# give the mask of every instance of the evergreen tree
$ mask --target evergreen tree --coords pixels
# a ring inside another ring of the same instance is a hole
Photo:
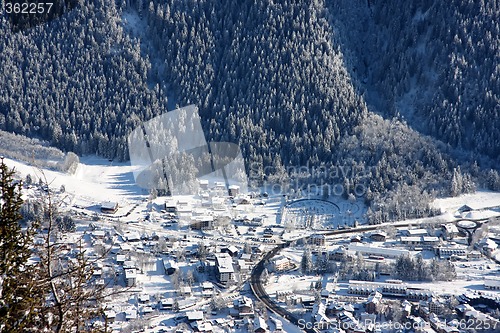
[[[20,332],[34,327],[38,316],[36,309],[40,306],[42,299],[36,284],[36,270],[28,264],[28,260],[32,254],[31,248],[33,244],[34,224],[23,229],[20,224],[22,217],[20,211],[22,203],[21,194],[21,184],[15,184],[13,179],[14,171],[9,169],[2,158],[0,162],[0,284],[0,332]]]
[[[313,267],[312,254],[310,250],[311,249],[306,248],[303,253],[301,261],[301,270],[303,274],[309,274],[311,271]]]

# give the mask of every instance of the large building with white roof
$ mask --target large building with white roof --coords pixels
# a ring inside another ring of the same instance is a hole
[[[216,265],[216,274],[217,278],[220,282],[225,284],[234,279],[234,269],[231,256],[227,253],[215,253]]]
[[[390,258],[397,258],[404,255],[405,256],[410,254],[409,250],[403,249],[385,248],[379,247],[375,247],[366,245],[362,245],[354,243],[350,243],[348,248],[350,251],[359,252],[362,254],[375,255]]]
[[[488,278],[484,280],[484,285],[485,289],[494,290],[500,290],[500,279],[494,279]]]

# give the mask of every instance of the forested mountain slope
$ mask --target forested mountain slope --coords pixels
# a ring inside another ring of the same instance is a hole
[[[500,3],[496,1],[455,0],[443,1],[413,0],[409,1],[391,0],[333,0],[327,2],[332,14],[332,25],[341,30],[343,35],[342,44],[350,53],[355,76],[366,83],[367,95],[372,92],[371,100],[383,114],[390,116],[401,114],[409,120],[410,125],[425,133],[430,134],[456,147],[487,155],[498,160],[500,153]]]
[[[147,81],[150,65],[147,59],[141,56],[138,43],[134,43],[122,31],[117,10],[106,1],[100,0],[90,2],[45,25],[16,33],[12,33],[4,16],[0,24],[0,116],[0,129],[48,139],[56,146],[79,153],[97,153],[109,157],[127,158],[125,135],[138,123],[138,117],[145,119],[161,113],[167,106],[159,90],[148,88]]]
[[[498,101],[498,75],[483,76],[496,65],[465,67],[458,77],[446,58],[455,49],[445,39],[451,32],[446,29],[442,18],[457,17],[454,6],[465,2],[456,0],[452,6],[432,5],[417,1],[406,8],[395,1],[235,1],[223,0],[117,1],[93,0],[44,25],[13,34],[4,16],[0,25],[0,129],[44,138],[61,148],[82,154],[95,153],[112,158],[127,159],[126,135],[142,121],[166,111],[172,101],[181,106],[193,103],[199,106],[204,128],[209,140],[226,141],[239,143],[248,164],[273,167],[278,171],[289,165],[353,166],[366,171],[363,179],[340,179],[344,184],[360,180],[369,189],[365,201],[372,206],[374,221],[431,214],[426,204],[434,193],[456,194],[473,190],[471,174],[455,169],[462,161],[455,161],[449,147],[421,134],[418,130],[434,135],[453,145],[461,145],[492,155],[499,132],[493,128],[500,118],[491,101]],[[455,47],[468,64],[481,58],[479,54],[470,53],[466,45]],[[495,45],[481,48],[487,57],[497,55]],[[479,137],[481,122],[488,120],[489,133]],[[486,30],[485,18],[478,21],[478,37]],[[478,94],[460,94],[470,86],[476,87]],[[396,119],[399,112],[405,116],[410,126]],[[500,177],[493,172],[493,180],[500,184]],[[461,142],[454,139],[459,131],[462,136]],[[464,108],[464,102],[478,107]]]

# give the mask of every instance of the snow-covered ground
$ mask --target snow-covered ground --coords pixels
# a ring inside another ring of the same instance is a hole
[[[64,184],[67,193],[74,196],[73,204],[81,206],[88,206],[98,204],[104,201],[113,201],[117,202],[122,206],[147,197],[147,193],[137,186],[135,184],[130,163],[122,163],[110,162],[105,159],[93,156],[88,156],[80,158],[80,163],[74,175],[70,175],[65,173],[45,169],[43,170],[27,164],[10,159],[5,159],[6,164],[11,168],[14,168],[23,177],[30,174],[35,182],[39,178],[46,179],[51,188],[58,189]]]
[[[27,164],[10,159],[5,159],[7,165],[16,169],[22,178],[30,174],[36,184],[40,177],[45,178],[56,193],[63,184],[66,190],[63,195],[68,209],[86,212],[99,212],[99,204],[105,201],[116,201],[120,207],[114,218],[103,216],[100,221],[92,222],[99,227],[110,230],[117,226],[125,233],[148,233],[175,239],[183,238],[184,246],[194,245],[203,242],[207,245],[212,244],[233,244],[242,247],[245,242],[255,245],[262,245],[262,232],[266,227],[273,226],[273,240],[280,241],[278,233],[285,230],[284,238],[292,239],[302,237],[319,229],[336,228],[343,225],[351,225],[356,221],[364,225],[363,215],[367,209],[359,202],[350,202],[339,197],[325,201],[312,199],[292,201],[286,210],[282,210],[283,198],[279,195],[263,198],[261,204],[233,204],[226,198],[223,210],[215,210],[203,204],[202,198],[197,195],[179,196],[174,199],[186,202],[194,211],[199,210],[205,215],[223,215],[235,218],[262,218],[262,226],[257,227],[250,235],[250,226],[240,224],[237,229],[230,225],[206,232],[188,230],[185,226],[177,225],[166,228],[161,225],[167,220],[162,212],[166,198],[160,197],[148,202],[149,193],[135,184],[130,163],[117,163],[93,156],[81,157],[76,173],[72,175],[50,170],[41,170]],[[465,204],[474,209],[500,206],[500,193],[480,192],[455,198],[437,199],[433,205],[442,209],[444,214],[438,217],[399,222],[417,224],[434,222],[440,223],[461,218],[477,219],[499,214],[500,210],[495,208],[470,212],[470,215],[456,215],[457,209]],[[433,291],[438,294],[458,294],[470,291],[484,291],[483,282],[485,276],[498,276],[499,267],[486,259],[464,263],[456,262],[458,278],[451,283],[410,283]],[[307,291],[312,283],[322,279],[325,283],[328,276],[301,276],[298,268],[286,274],[278,275],[272,274],[266,289],[272,297],[277,291],[303,290]],[[165,297],[176,297],[171,278],[160,272],[147,271],[137,275],[137,287],[143,293]],[[296,267],[300,266],[303,248],[288,248],[279,253],[291,259]],[[167,326],[175,326],[173,320],[174,314],[170,312],[163,312],[151,322],[155,325],[163,323]],[[118,307],[131,307],[140,308],[134,300],[129,296],[114,300]],[[197,264],[187,261],[179,262],[180,271],[195,269]],[[311,231],[285,227],[290,222],[310,227]],[[297,328],[283,320],[283,324],[286,332],[300,332]],[[329,246],[337,246],[341,243],[335,237],[328,237]],[[85,217],[79,222],[78,229],[89,225],[89,218]],[[192,309],[197,309],[207,305],[207,300],[198,302]],[[346,293],[345,282],[340,284],[339,294]],[[265,249],[271,249],[275,244],[265,244]],[[35,193],[35,189],[27,189],[25,194],[31,192]],[[229,297],[231,292],[226,290],[222,292]],[[338,239],[345,239],[346,235],[339,235]],[[181,247],[176,241],[172,246]],[[120,322],[116,327],[127,324]],[[114,258],[109,262],[114,264]]]
[[[366,220],[365,216],[366,208],[360,199],[352,203],[337,196],[333,196],[327,200],[315,199],[301,199],[288,203],[282,215],[282,225],[295,228],[300,228],[316,230],[335,229],[341,226],[352,226],[357,222],[359,224],[365,224]]]
[[[500,192],[495,192],[483,190],[479,190],[475,193],[461,195],[457,197],[441,198],[437,199],[433,202],[433,206],[440,209],[454,214],[457,210],[459,208],[464,205],[467,205],[476,210],[491,207],[500,207]]]

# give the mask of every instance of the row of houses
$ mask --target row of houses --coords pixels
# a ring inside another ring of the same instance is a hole
[[[365,281],[349,280],[348,293],[356,295],[369,295],[378,292],[382,295],[394,296],[412,300],[425,300],[434,295],[430,290],[413,288],[404,283],[400,280],[386,280],[386,282],[375,282]]]

